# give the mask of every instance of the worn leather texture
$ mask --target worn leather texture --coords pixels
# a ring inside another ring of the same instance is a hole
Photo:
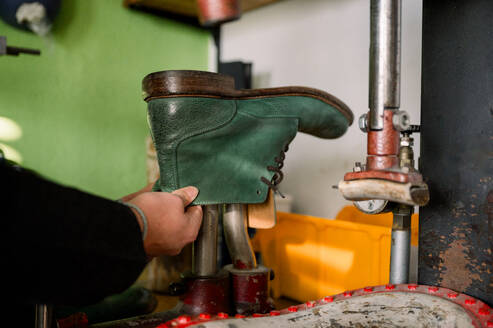
[[[274,96],[272,97],[236,100],[200,97],[176,97],[152,99],[148,103],[149,121],[153,138],[155,143],[160,171],[159,189],[168,192],[187,186],[193,185],[199,188],[199,194],[193,203],[197,205],[231,203],[251,204],[265,202],[269,187],[261,181],[261,176],[271,180],[275,172],[267,170],[267,166],[276,166],[274,159],[292,141],[298,130],[322,138],[336,138],[342,136],[349,126],[348,120],[335,108],[320,100],[306,96]]]

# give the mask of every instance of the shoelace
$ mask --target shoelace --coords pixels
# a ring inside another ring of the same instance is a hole
[[[283,198],[285,198],[285,196],[280,192],[278,188],[278,184],[283,180],[284,175],[282,171],[280,170],[282,169],[284,164],[285,154],[288,150],[288,146],[287,144],[282,152],[281,150],[279,157],[275,157],[274,160],[276,162],[277,166],[267,166],[267,169],[272,172],[275,172],[271,180],[270,181],[266,178],[265,177],[261,177],[261,181],[265,183],[267,185],[273,190],[277,193]]]

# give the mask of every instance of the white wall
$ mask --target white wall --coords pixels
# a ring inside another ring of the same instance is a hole
[[[366,137],[357,126],[357,118],[368,110],[368,98],[369,0],[285,0],[244,14],[239,21],[228,23],[222,26],[222,61],[240,60],[253,63],[254,88],[296,85],[315,87],[331,93],[342,100],[354,111],[355,122],[341,139],[333,140],[324,140],[299,133],[291,144],[285,163],[285,178],[280,187],[282,192],[293,196],[293,212],[329,218],[334,218],[342,206],[349,204],[332,186],[337,184],[346,172],[350,171],[355,161],[365,162],[366,150]],[[422,3],[418,0],[403,0],[401,108],[409,112],[414,124],[419,122],[421,45],[421,19]]]

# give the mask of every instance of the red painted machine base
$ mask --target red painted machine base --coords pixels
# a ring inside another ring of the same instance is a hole
[[[228,313],[232,312],[231,302],[229,273],[223,269],[217,275],[210,277],[190,277],[186,278],[185,282],[187,286],[187,292],[180,299],[183,304],[180,312],[192,315],[198,315],[201,313],[218,313],[223,312]]]
[[[245,315],[251,315],[255,313],[266,313],[274,309],[273,302],[269,298],[268,292],[269,290],[270,270],[262,265],[254,269],[235,269],[232,265],[228,265],[223,268],[230,272],[232,287],[233,304],[234,304],[236,314]]]

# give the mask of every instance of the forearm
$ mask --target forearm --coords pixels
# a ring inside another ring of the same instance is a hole
[[[0,167],[2,194],[0,201],[6,229],[7,243],[7,263],[10,267],[11,285],[16,288],[16,292],[12,297],[20,296],[33,302],[42,302],[63,304],[92,303],[107,295],[121,291],[126,288],[136,279],[146,263],[146,256],[143,248],[141,231],[135,215],[127,206],[53,183],[27,172],[20,172],[8,167]]]

